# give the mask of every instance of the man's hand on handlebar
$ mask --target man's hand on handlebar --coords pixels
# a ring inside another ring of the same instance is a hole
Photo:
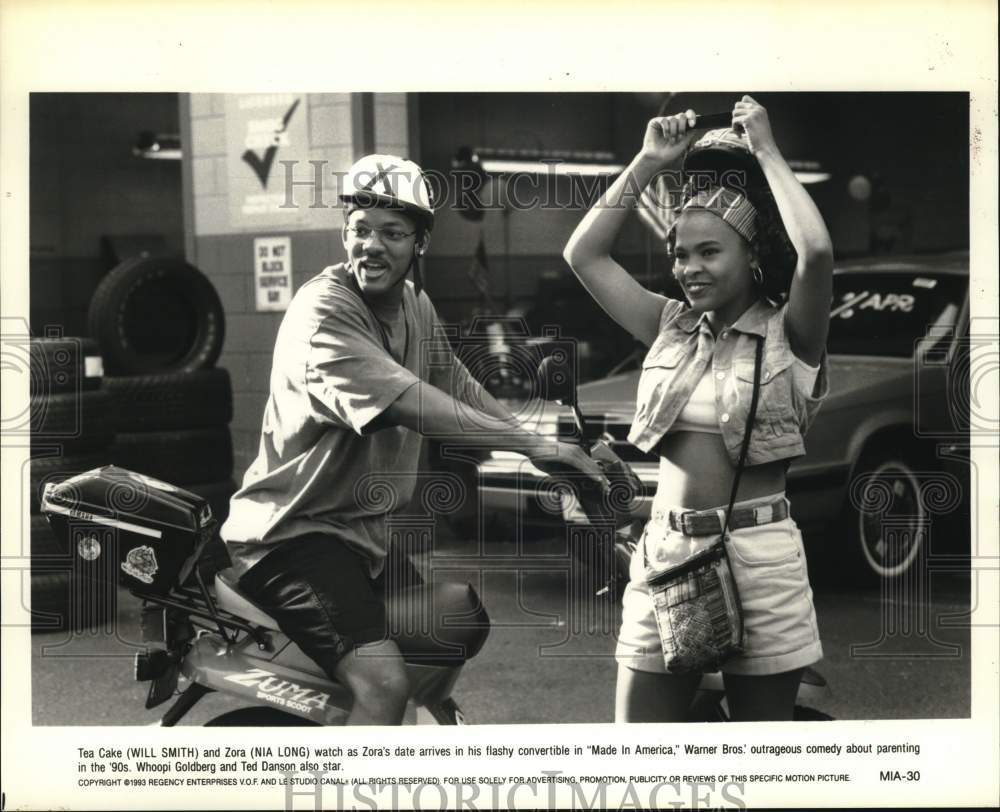
[[[599,465],[581,448],[575,444],[556,441],[540,446],[528,454],[529,458],[536,467],[551,475],[565,474],[569,471],[582,473],[605,494],[609,491],[610,483]]]

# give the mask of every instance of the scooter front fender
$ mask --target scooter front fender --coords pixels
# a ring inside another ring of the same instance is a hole
[[[240,645],[232,646],[213,635],[203,635],[195,641],[182,663],[181,672],[188,679],[216,691],[242,698],[253,704],[275,707],[284,711],[323,725],[335,725],[342,724],[352,704],[351,694],[343,685],[301,670],[289,668],[279,662],[249,655],[245,647]]]
[[[272,706],[324,725],[342,725],[352,706],[352,696],[344,685],[317,674],[318,668],[294,643],[276,645],[278,654],[262,652],[250,639],[229,645],[214,635],[203,635],[195,641],[181,665],[181,672],[187,679],[219,692],[243,698],[254,704]],[[428,708],[439,722],[449,714],[439,714],[438,709],[446,707],[461,672],[462,666],[438,666],[407,663],[406,668],[413,703]]]

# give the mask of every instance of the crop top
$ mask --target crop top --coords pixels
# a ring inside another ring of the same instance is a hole
[[[697,432],[721,435],[715,400],[716,390],[712,377],[712,368],[710,364],[702,374],[691,395],[667,433],[685,432]],[[791,370],[795,385],[805,391],[812,391],[819,372],[819,365],[812,366],[796,357],[791,366]]]
[[[774,304],[762,299],[750,306],[734,323],[715,335],[704,314],[692,310],[680,301],[666,299],[660,319],[659,331],[644,360],[637,388],[636,413],[627,439],[641,451],[651,453],[688,403],[707,368],[712,370],[709,379],[715,388],[717,422],[727,454],[734,465],[739,461],[750,403],[752,399],[756,348],[763,342],[758,409],[747,453],[747,466],[805,455],[804,436],[829,391],[828,362],[824,351],[817,373],[804,369],[792,351],[785,327],[786,304]],[[711,420],[693,418],[692,424],[711,425]]]

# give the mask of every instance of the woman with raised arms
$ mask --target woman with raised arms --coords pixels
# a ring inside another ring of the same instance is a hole
[[[740,142],[756,161],[768,188],[758,195],[729,177],[687,188],[666,243],[685,302],[647,291],[610,256],[615,239],[629,214],[636,189],[644,189],[656,174],[679,161],[691,142],[696,116],[692,111],[649,121],[640,152],[575,230],[563,256],[589,292],[611,317],[649,348],[643,364],[630,442],[660,457],[659,481],[649,521],[633,556],[616,654],[619,663],[616,708],[617,721],[679,721],[685,718],[701,675],[666,671],[646,573],[665,569],[709,547],[721,534],[753,394],[757,341],[763,341],[758,404],[730,524],[728,550],[745,615],[745,651],[722,666],[733,720],[790,720],[802,671],[822,656],[800,532],[788,513],[786,470],[791,459],[805,453],[803,436],[828,390],[825,349],[832,289],[832,245],[821,215],[777,148],[765,109],[746,95],[733,107],[733,131],[714,131],[705,137]],[[795,247],[795,262],[764,264],[778,254],[776,240]]]

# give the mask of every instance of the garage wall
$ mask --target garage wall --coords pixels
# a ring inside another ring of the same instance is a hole
[[[177,253],[183,252],[184,236],[180,161],[146,160],[134,156],[131,150],[140,131],[178,133],[177,93],[31,93],[29,114],[30,162],[30,248],[29,271],[31,328],[34,335],[43,335],[47,326],[61,327],[66,335],[86,335],[86,314],[90,298],[100,280],[113,264],[102,243],[103,237],[128,238],[133,246],[146,245]]]
[[[768,110],[776,137],[786,158],[818,161],[835,177],[830,181],[808,187],[824,213],[839,257],[865,254],[882,246],[895,252],[944,250],[968,246],[968,98],[966,94],[844,93],[752,93]],[[420,93],[421,157],[425,168],[446,172],[459,146],[476,146],[507,149],[608,150],[626,162],[639,150],[646,120],[657,113],[658,94],[608,93],[513,94],[509,93],[450,94]],[[567,273],[560,251],[585,211],[562,206],[569,198],[569,180],[559,180],[554,210],[488,211],[482,223],[472,223],[452,211],[440,212],[428,264],[428,286],[444,313],[458,319],[479,301],[466,274],[481,232],[491,263],[491,292],[503,302],[529,304],[534,297],[538,278],[545,273]],[[616,249],[622,263],[648,285],[658,285],[665,269],[662,247],[651,243],[646,230],[633,216],[621,234]],[[667,112],[728,110],[740,96],[736,93],[677,93]],[[859,173],[876,180],[877,189],[868,201],[858,201],[848,194],[847,181]],[[908,125],[919,114],[924,126]]]
[[[240,478],[256,453],[263,410],[266,401],[273,345],[283,312],[258,312],[255,305],[253,251],[254,237],[289,237],[292,249],[293,291],[327,265],[344,260],[339,233],[342,217],[335,205],[336,181],[333,173],[346,171],[357,156],[373,150],[407,154],[409,140],[406,94],[288,94],[301,102],[294,115],[303,117],[306,143],[279,149],[265,191],[283,192],[287,169],[279,163],[287,153],[300,159],[292,169],[292,180],[308,182],[314,177],[310,161],[323,161],[321,207],[315,207],[312,186],[293,186],[294,212],[273,210],[251,224],[233,221],[230,196],[235,183],[246,179],[233,173],[250,171],[228,152],[237,148],[227,136],[227,115],[254,102],[249,95],[192,94],[181,97],[182,136],[190,148],[186,154],[186,218],[188,225],[187,256],[210,279],[218,291],[226,314],[226,339],[219,365],[230,370],[234,393],[234,416],[231,427],[236,458],[236,475]]]
[[[768,108],[778,142],[787,158],[819,161],[835,177],[830,182],[809,187],[827,219],[839,257],[864,254],[877,247],[873,234],[882,231],[892,252],[960,249],[968,246],[968,97],[964,94],[831,94],[753,93]],[[307,159],[327,161],[331,171],[344,171],[356,156],[374,150],[407,155],[433,171],[447,173],[459,146],[556,150],[608,150],[626,161],[640,148],[644,125],[660,104],[657,94],[607,93],[425,93],[421,94],[302,94],[307,126]],[[301,211],[293,224],[279,218],[268,228],[237,227],[227,217],[231,165],[226,156],[226,110],[237,97],[199,94],[182,97],[182,129],[191,158],[186,167],[188,255],[216,284],[226,309],[228,334],[221,363],[232,372],[236,399],[233,429],[238,471],[246,467],[254,453],[266,393],[273,340],[282,314],[254,310],[252,248],[254,236],[288,236],[292,241],[294,288],[329,263],[343,259],[339,238],[340,214],[333,208]],[[490,291],[499,305],[527,309],[544,299],[581,293],[561,258],[561,250],[584,210],[559,204],[569,199],[569,181],[559,179],[550,209],[488,210],[480,223],[469,222],[447,206],[440,211],[426,265],[426,285],[445,321],[466,321],[481,301],[468,274],[479,239],[483,238],[490,269]],[[622,231],[615,256],[648,287],[662,288],[666,267],[663,251],[634,216]],[[730,110],[737,93],[680,93],[670,109]],[[586,313],[586,323],[617,351],[629,342],[597,311]],[[860,173],[874,179],[882,189],[863,202],[849,196],[846,181]],[[917,108],[927,126],[907,126]],[[310,191],[296,189],[297,200],[307,204]],[[333,206],[332,187],[324,186],[325,204]]]

